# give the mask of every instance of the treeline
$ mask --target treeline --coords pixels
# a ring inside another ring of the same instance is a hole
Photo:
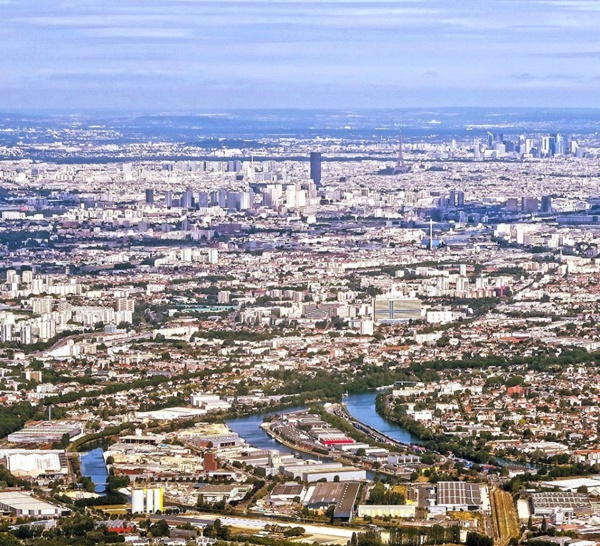
[[[430,527],[423,527],[403,526],[391,528],[389,534],[388,546],[409,546],[432,545],[452,543],[458,544],[460,541],[460,526],[457,525],[449,526],[434,525]]]
[[[387,542],[387,546],[415,546],[460,543],[460,526],[457,525],[449,526],[436,525],[429,527],[405,526],[389,527],[389,538]],[[376,529],[368,529],[366,532],[352,535],[350,542],[350,546],[383,546],[384,542],[381,536],[381,532]],[[483,544],[480,546],[492,546]]]
[[[95,442],[99,442],[111,436],[115,436],[125,430],[131,428],[131,424],[127,423],[121,423],[121,424],[103,429],[102,431],[95,433],[86,435],[74,441],[69,447],[70,451],[78,451],[85,445]]]
[[[600,362],[600,352],[590,353],[580,348],[574,348],[557,355],[551,352],[528,357],[516,356],[508,358],[500,355],[485,356],[467,355],[460,359],[448,360],[435,360],[423,362],[414,362],[406,368],[398,369],[390,367],[394,362],[378,366],[364,366],[359,361],[347,363],[354,366],[346,373],[337,371],[329,372],[321,370],[312,376],[304,375],[297,372],[276,371],[271,374],[273,378],[285,381],[285,385],[277,392],[280,394],[299,395],[299,403],[316,399],[340,399],[345,392],[352,394],[361,393],[401,381],[412,381],[435,382],[440,380],[439,371],[454,369],[485,369],[491,367],[507,369],[515,365],[523,365],[532,370],[545,371],[580,364]]]
[[[494,541],[491,537],[474,532],[468,532],[466,540],[466,546],[493,546]]]
[[[91,398],[108,394],[113,394],[134,389],[141,389],[147,387],[156,387],[172,381],[185,381],[193,379],[202,379],[213,374],[214,370],[203,370],[193,373],[187,373],[170,377],[161,375],[157,375],[150,377],[142,378],[126,383],[109,383],[103,389],[82,390],[70,392],[62,395],[47,398],[46,401],[53,404],[59,404],[70,403],[85,398]]]
[[[262,341],[269,340],[275,337],[275,333],[263,332],[255,332],[244,330],[211,330],[201,331],[199,330],[193,334],[193,338],[200,338],[212,340],[220,340],[232,342],[235,341]]]
[[[415,380],[415,375],[412,371],[402,370],[391,370],[388,363],[382,367],[376,366],[363,366],[358,361],[355,367],[347,372],[319,370],[312,376],[293,371],[273,371],[271,377],[285,382],[284,386],[278,390],[278,394],[297,396],[301,404],[305,401],[330,399],[341,400],[343,393],[356,394],[365,392],[403,380]],[[424,381],[437,381],[441,378],[436,372],[424,370],[417,379]]]
[[[0,437],[4,437],[16,431],[21,429],[26,422],[34,418],[38,412],[38,408],[34,407],[28,402],[20,402],[9,407],[4,406],[0,406]]]
[[[581,348],[563,349],[559,355],[553,352],[529,356],[515,356],[507,357],[500,355],[493,355],[484,357],[473,355],[463,355],[463,358],[451,360],[446,359],[421,362],[414,362],[406,369],[418,377],[421,370],[432,370],[439,371],[451,369],[483,369],[494,366],[504,369],[517,365],[523,365],[530,369],[538,371],[548,371],[554,368],[561,368],[573,365],[595,363],[600,360],[600,352],[588,352]]]

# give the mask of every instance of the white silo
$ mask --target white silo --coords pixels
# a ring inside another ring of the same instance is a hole
[[[144,493],[146,500],[146,512],[150,514],[155,513],[156,507],[155,509],[154,502],[154,494],[153,489],[144,489]]]
[[[145,495],[144,490],[140,489],[133,489],[131,497],[132,497],[132,514],[140,513],[145,513],[144,500]]]
[[[154,511],[156,512],[160,511],[161,513],[164,512],[164,490],[159,487],[152,489],[154,496]]]

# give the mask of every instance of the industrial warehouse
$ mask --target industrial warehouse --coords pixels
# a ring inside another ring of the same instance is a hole
[[[0,511],[7,514],[24,517],[57,517],[62,514],[62,510],[58,507],[37,499],[30,495],[19,491],[8,491],[4,492],[0,492]]]

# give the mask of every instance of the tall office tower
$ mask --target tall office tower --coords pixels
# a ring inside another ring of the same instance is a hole
[[[321,187],[322,172],[321,161],[321,152],[310,152],[310,177],[317,186],[317,187]]]
[[[208,252],[207,256],[207,260],[209,264],[218,264],[219,262],[219,251],[216,249],[209,249]]]
[[[145,200],[147,205],[154,205],[154,189],[148,188],[145,192]]]
[[[527,197],[523,197],[521,201],[521,208],[523,212],[529,213],[533,213],[538,212],[539,208],[539,203],[537,198]]]
[[[541,152],[542,156],[547,156],[545,157],[553,156],[555,152],[556,139],[555,135],[550,135],[548,136],[543,136],[542,139]]]
[[[165,192],[165,206],[168,207],[172,207],[172,192],[173,191],[169,190]]]
[[[200,208],[205,208],[209,206],[210,198],[210,196],[208,192],[199,192],[198,197],[198,204]]]
[[[487,134],[487,145],[488,149],[492,149],[495,141],[495,135],[492,133],[488,131]]]
[[[474,157],[477,161],[478,160],[481,158],[481,154],[479,142],[479,139],[474,139]]]
[[[573,138],[571,138],[568,143],[568,152],[571,154],[575,155],[577,152],[579,145],[578,147],[578,142]]]
[[[193,193],[191,188],[187,188],[182,195],[181,200],[181,207],[184,208],[192,208],[193,202]]]
[[[465,199],[464,192],[462,191],[458,191],[457,194],[457,206],[459,207],[463,207],[465,203]]]
[[[552,200],[551,196],[542,196],[541,203],[541,212],[545,213],[549,213],[552,212]]]
[[[562,135],[558,133],[554,135],[555,139],[555,155],[564,155],[566,152],[566,141],[563,135]]]
[[[525,146],[524,150],[521,150],[522,153],[528,154],[532,153],[532,149],[534,149],[535,145],[535,143],[534,139],[525,139]]]
[[[241,171],[242,169],[242,162],[238,160],[231,160],[227,162],[227,172],[233,172],[237,173]]]
[[[516,198],[508,198],[506,204],[507,211],[516,212],[520,209],[519,203],[519,200]]]
[[[227,206],[227,190],[224,188],[220,188],[218,192],[218,206],[221,208],[226,208]]]
[[[127,181],[132,180],[133,176],[133,167],[131,163],[125,163],[122,165],[123,179],[123,180]]]
[[[449,191],[448,206],[451,207],[455,207],[456,203],[456,191],[457,190],[453,189]]]

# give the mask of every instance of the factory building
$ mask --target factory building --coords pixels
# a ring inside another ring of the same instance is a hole
[[[0,492],[0,511],[7,514],[24,517],[57,517],[61,516],[62,510],[58,507],[37,499],[26,493],[15,491],[9,491],[5,492]]]

